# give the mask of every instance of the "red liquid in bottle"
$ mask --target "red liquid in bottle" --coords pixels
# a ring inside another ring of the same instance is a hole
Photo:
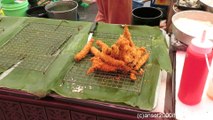
[[[201,54],[194,51],[189,46],[187,50],[186,55],[184,66],[182,74],[180,86],[178,94],[179,99],[184,103],[189,105],[193,105],[198,104],[201,100],[203,92],[207,77],[208,73],[208,69],[206,61],[205,54]],[[210,63],[212,60],[213,52],[212,52],[206,56],[208,56],[208,59]]]

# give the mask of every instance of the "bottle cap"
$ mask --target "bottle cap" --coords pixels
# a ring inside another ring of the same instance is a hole
[[[191,45],[190,46],[192,50],[197,52],[198,53],[203,54],[207,54],[211,53],[213,46],[213,42],[209,41],[211,40],[205,39],[207,40],[201,41],[201,40],[197,38],[193,38],[191,42]]]

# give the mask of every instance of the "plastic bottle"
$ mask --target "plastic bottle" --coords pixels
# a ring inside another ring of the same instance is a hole
[[[178,95],[180,101],[188,105],[194,105],[198,104],[201,100],[203,92],[207,77],[208,73],[207,58],[208,58],[209,64],[212,60],[213,55],[212,48],[212,42],[208,40],[201,41],[200,39],[194,38],[191,42],[191,43],[187,49],[186,54],[186,56],[182,73],[180,85]]]

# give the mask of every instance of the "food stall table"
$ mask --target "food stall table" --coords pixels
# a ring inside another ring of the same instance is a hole
[[[185,51],[177,51],[176,56],[176,62],[177,60],[176,69],[176,92],[175,93],[176,97],[176,104],[175,102],[176,110],[176,118],[182,120],[201,120],[199,119],[211,120],[212,118],[213,111],[212,110],[213,102],[207,95],[207,89],[209,85],[208,83],[210,82],[211,78],[207,78],[207,80],[203,95],[202,100],[199,104],[192,106],[186,105],[184,104],[179,100],[177,95],[179,87],[182,71],[184,62],[185,54],[186,54]],[[209,74],[211,74],[210,72]]]
[[[3,120],[12,119],[23,120],[27,119],[58,120],[64,119],[65,120],[84,120],[88,119],[95,120],[128,119],[142,119],[142,117],[145,119],[165,119],[169,117],[174,119],[174,76],[170,73],[167,74],[165,71],[162,71],[156,90],[155,104],[153,110],[143,110],[138,108],[120,104],[116,104],[108,102],[104,102],[93,100],[62,97],[57,94],[53,92],[46,94],[45,93],[41,94],[36,92],[35,94],[26,93],[26,92],[14,89],[2,88],[0,90],[0,119]],[[91,23],[87,22],[75,22],[75,24],[66,21],[60,22],[53,20],[41,19],[33,18],[18,18],[2,17],[0,24],[0,34],[3,40],[9,36],[7,35],[12,35],[17,34],[16,32],[21,30],[19,34],[23,35],[23,33],[28,32],[32,29],[38,29],[39,25],[45,29],[41,29],[52,34],[49,35],[53,35],[60,32],[63,36],[59,36],[57,40],[63,37],[67,35],[69,39],[79,40],[87,36],[87,32]],[[31,67],[31,69],[38,71],[38,70],[46,74],[50,74],[45,68],[39,69],[29,64],[25,64],[25,66],[21,66],[22,68]],[[62,68],[67,61],[67,54],[63,62],[60,61],[59,57],[53,58],[57,61],[59,59]],[[67,24],[76,26],[82,24],[78,27],[70,29],[69,27],[63,27],[62,24]],[[46,21],[46,22],[55,24],[58,26],[50,26],[48,29],[48,25],[40,23],[42,21]],[[13,30],[15,27],[17,31],[13,31],[13,34],[10,33],[4,34],[5,30]],[[12,19],[13,23],[9,24],[7,19]],[[26,24],[23,29],[21,25],[16,25],[22,23]],[[33,87],[28,90],[36,90],[41,88],[35,88]],[[172,51],[171,56],[171,60],[175,56]],[[49,36],[45,38],[47,38],[54,39],[54,36]],[[55,31],[47,31],[52,27]],[[71,31],[73,35],[69,36],[69,31]],[[35,24],[32,22],[36,19],[37,23]],[[39,31],[35,31],[34,35],[39,33]],[[113,25],[105,25],[109,27],[113,27]],[[8,24],[1,24],[1,22],[5,22]],[[71,41],[72,44],[76,45],[76,43]],[[30,21],[30,25],[25,23]],[[1,77],[1,82],[5,76]],[[41,95],[44,97],[39,97],[36,95]],[[37,38],[38,42],[40,39],[38,36]],[[54,50],[53,53],[59,53]],[[14,39],[23,40],[18,38],[17,38]],[[48,77],[52,78],[54,75]],[[27,40],[31,40],[28,37]],[[86,26],[88,28],[83,28]],[[16,24],[14,27],[13,24]],[[8,28],[6,27],[11,26]],[[58,47],[61,48],[61,46]],[[43,53],[40,54],[43,55]]]

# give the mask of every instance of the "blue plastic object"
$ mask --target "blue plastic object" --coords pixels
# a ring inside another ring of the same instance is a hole
[[[133,0],[132,3],[132,8],[134,9],[138,7],[142,7],[143,6],[143,2],[140,1],[142,0]]]

